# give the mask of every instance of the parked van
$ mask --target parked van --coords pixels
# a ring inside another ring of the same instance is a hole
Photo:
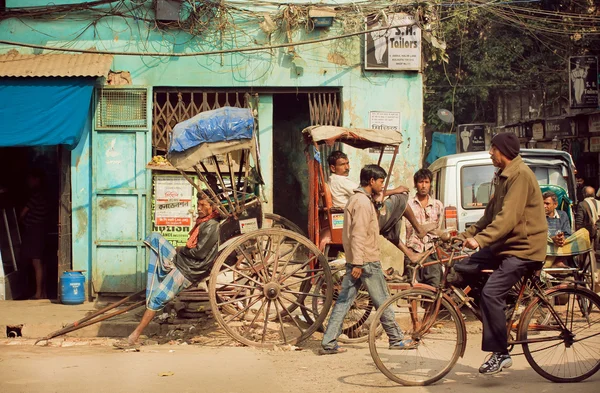
[[[433,162],[429,167],[433,174],[432,192],[435,198],[440,200],[446,208],[446,228],[451,229],[456,228],[460,233],[480,219],[491,196],[491,182],[497,168],[493,166],[488,151],[456,154],[442,157]],[[559,185],[567,191],[570,199],[576,204],[576,187],[573,161],[569,153],[550,149],[521,149],[521,155],[525,163],[533,170],[540,185]]]

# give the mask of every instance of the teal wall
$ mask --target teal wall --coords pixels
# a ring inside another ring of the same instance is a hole
[[[287,48],[283,48],[245,53],[188,57],[167,57],[115,56],[112,69],[131,72],[133,85],[143,86],[246,87],[292,88],[309,87],[340,87],[343,100],[343,125],[349,127],[367,127],[369,111],[398,111],[402,113],[402,131],[404,140],[392,174],[391,185],[405,184],[412,187],[412,175],[421,162],[423,137],[422,130],[423,86],[422,74],[414,72],[367,72],[362,69],[362,36],[295,47],[296,53],[303,59],[295,65]],[[85,13],[79,13],[71,18],[53,19],[9,19],[0,21],[0,39],[48,46],[130,52],[159,52],[190,53],[285,42],[285,35],[276,32],[269,39],[257,24],[261,20],[237,22],[236,29],[227,30],[221,38],[216,32],[197,37],[173,29],[161,30],[142,21],[117,17],[102,18],[92,25],[90,19],[84,21]],[[80,144],[73,152],[73,260],[75,269],[90,270],[91,262],[90,248],[92,240],[89,233],[91,184],[90,149],[91,124],[88,125]],[[261,95],[259,107],[259,132],[267,198],[272,199],[272,158],[273,102],[271,95]],[[351,176],[357,179],[361,167],[366,164],[376,162],[378,155],[348,149],[351,162]],[[335,23],[333,28],[308,33],[301,27],[292,36],[292,41],[314,39],[342,33]],[[49,0],[7,0],[7,6],[47,5]],[[45,53],[39,49],[30,49],[0,44],[0,54],[15,48],[21,53]],[[83,0],[58,0],[54,4],[78,3]],[[146,17],[152,18],[152,9],[146,11]],[[388,164],[388,154],[383,166]]]

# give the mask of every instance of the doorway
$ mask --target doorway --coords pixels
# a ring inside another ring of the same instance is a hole
[[[273,166],[273,212],[290,220],[300,227],[307,234],[308,210],[308,181],[307,177],[308,169],[304,152],[304,143],[302,137],[302,130],[311,125],[308,94],[281,93],[273,95],[273,154],[272,158]]]
[[[17,286],[12,292],[16,299],[28,299],[35,293],[35,279],[33,266],[31,260],[23,250],[21,243],[24,237],[22,212],[32,193],[28,183],[28,175],[35,172],[41,179],[40,195],[45,201],[40,232],[43,236],[40,249],[43,273],[43,298],[55,299],[58,297],[58,270],[59,232],[59,202],[64,184],[63,168],[65,160],[70,168],[68,161],[62,147],[56,146],[37,146],[33,147],[0,147],[0,161],[4,167],[12,170],[0,171],[0,187],[3,195],[1,203],[3,217],[6,213],[7,221],[2,217],[0,231],[2,260],[5,272],[11,272],[16,265],[18,273]],[[70,197],[68,203],[70,210]],[[16,283],[10,283],[14,287]]]

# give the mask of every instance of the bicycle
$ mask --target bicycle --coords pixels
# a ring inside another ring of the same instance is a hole
[[[467,334],[465,322],[454,297],[474,311],[474,315],[481,321],[478,305],[460,289],[447,282],[448,274],[454,262],[463,258],[461,242],[457,239],[445,235],[438,239],[433,249],[429,250],[415,267],[411,287],[392,296],[377,311],[369,330],[369,346],[371,355],[378,369],[390,379],[402,385],[419,386],[432,384],[447,375],[466,350]],[[578,382],[590,377],[600,369],[600,297],[578,282],[558,285],[546,290],[534,271],[528,271],[516,287],[519,291],[515,304],[507,317],[507,324],[509,351],[520,345],[528,362],[539,375],[553,382]],[[379,337],[381,314],[390,306],[394,307],[396,319],[406,337],[416,342],[415,348],[408,350],[389,350],[386,337]],[[438,288],[416,283],[416,270],[437,263],[447,265]],[[439,260],[425,263],[426,258],[435,251]],[[523,300],[529,298],[527,304]]]

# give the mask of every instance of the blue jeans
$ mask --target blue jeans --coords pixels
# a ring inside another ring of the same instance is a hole
[[[373,262],[364,264],[362,274],[359,279],[355,279],[351,276],[352,266],[346,264],[346,272],[342,281],[342,287],[329,319],[322,343],[323,349],[332,349],[337,347],[337,339],[342,331],[343,321],[345,317],[356,297],[361,284],[364,283],[375,308],[379,308],[387,299],[389,295],[388,289],[380,262]],[[395,320],[393,309],[390,306],[383,314],[381,318],[381,322],[385,331],[388,336],[390,344],[394,344],[403,340],[403,334]]]

